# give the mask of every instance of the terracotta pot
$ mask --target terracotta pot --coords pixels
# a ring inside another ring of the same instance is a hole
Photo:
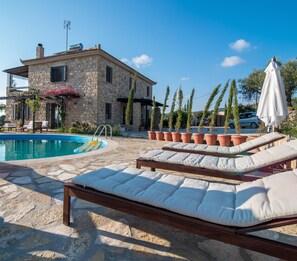
[[[170,132],[164,132],[164,137],[165,141],[172,141],[172,133]]]
[[[156,138],[156,136],[155,131],[148,131],[148,138],[151,140],[155,140]]]
[[[229,147],[231,142],[231,135],[221,134],[218,135],[218,141],[219,139],[220,146],[224,146]]]
[[[161,131],[157,131],[155,132],[156,134],[156,139],[159,140],[163,140],[164,136],[163,132]]]
[[[195,145],[196,144],[203,144],[204,140],[204,134],[202,133],[193,133],[193,137]]]
[[[257,138],[260,136],[258,135],[249,135],[248,138],[248,140],[252,140]]]
[[[259,137],[259,135],[249,135],[248,138],[249,141],[253,140]],[[256,153],[261,151],[260,147],[256,147],[258,148],[255,148],[249,152]]]
[[[235,146],[240,145],[242,143],[246,142],[247,136],[239,135],[232,135],[232,139],[234,147]]]
[[[183,143],[191,143],[191,139],[192,133],[181,133],[181,138]]]
[[[205,134],[205,138],[207,145],[216,145],[217,139],[217,134]]]
[[[174,132],[170,133],[172,134],[172,140],[175,142],[180,142],[181,136],[182,135],[178,132]]]

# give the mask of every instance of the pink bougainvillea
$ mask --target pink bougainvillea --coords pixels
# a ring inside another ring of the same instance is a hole
[[[71,85],[68,86],[64,88],[54,89],[52,89],[43,91],[42,95],[43,94],[45,96],[67,96],[78,97],[80,96],[78,92],[75,91]]]

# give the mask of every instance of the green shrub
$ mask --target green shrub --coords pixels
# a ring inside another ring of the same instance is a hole
[[[81,133],[80,130],[79,130],[75,127],[70,127],[68,130],[69,133]]]
[[[113,136],[122,136],[121,133],[121,125],[119,124],[115,125],[112,127],[112,132]]]
[[[57,128],[56,131],[62,133],[67,133],[67,129],[63,128]]]
[[[88,123],[86,122],[81,122],[77,121],[73,123],[72,122],[72,127],[76,129],[72,129],[70,127],[69,131],[71,129],[71,131],[76,131],[71,133],[75,133],[88,134],[93,134],[95,132],[96,128],[96,126]]]

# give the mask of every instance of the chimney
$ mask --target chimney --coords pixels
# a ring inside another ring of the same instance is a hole
[[[37,59],[45,57],[44,56],[44,49],[42,44],[40,43],[39,43],[36,48],[36,57]]]

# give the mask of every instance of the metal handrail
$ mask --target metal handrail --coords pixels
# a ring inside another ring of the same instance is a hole
[[[95,138],[97,134],[97,140],[102,134],[104,130],[105,139],[106,137],[107,139],[108,133],[108,128],[109,130],[110,137],[112,140],[112,129],[111,125],[99,125],[94,133],[92,137],[92,140],[95,139]],[[100,129],[100,133],[99,131]]]

